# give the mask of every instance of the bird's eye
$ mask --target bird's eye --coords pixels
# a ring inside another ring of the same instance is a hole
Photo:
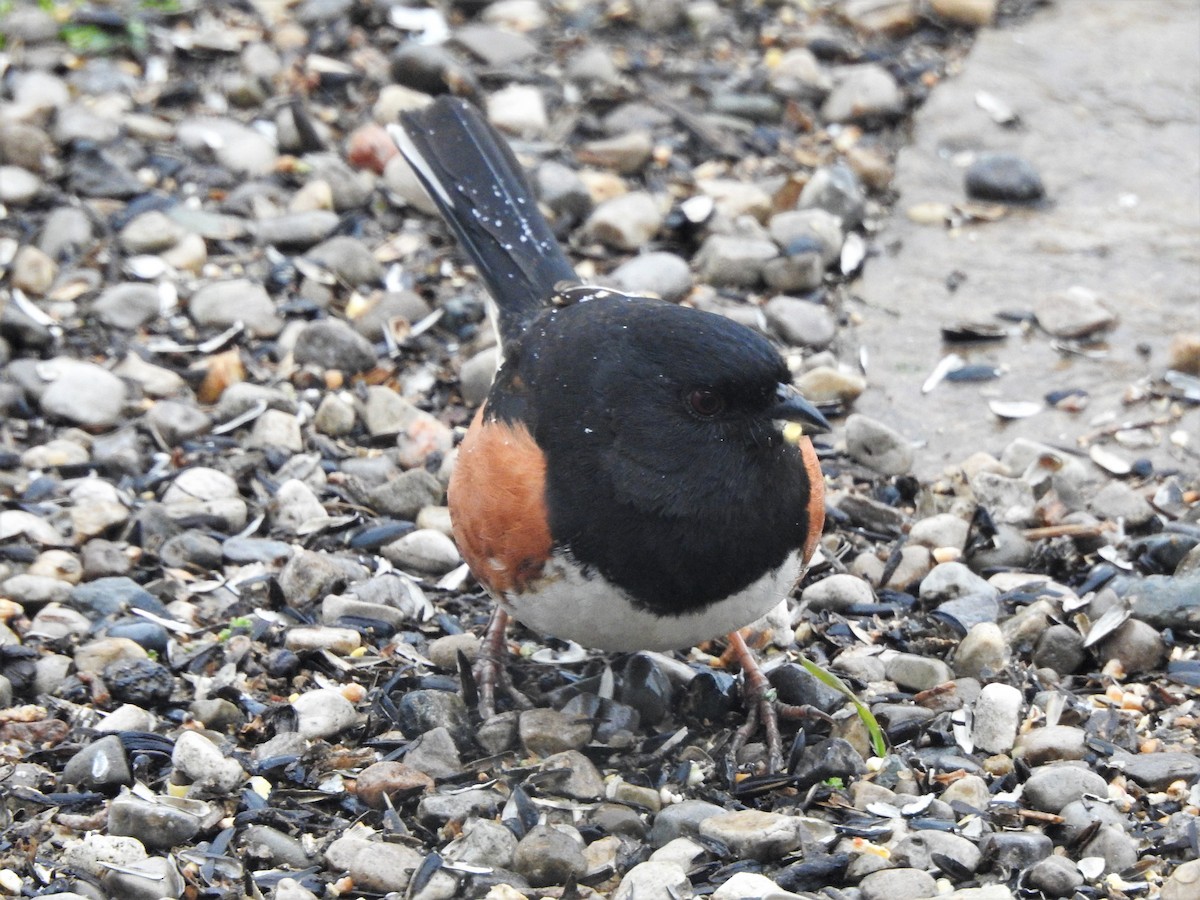
[[[688,407],[693,413],[702,418],[713,418],[725,410],[725,400],[722,395],[710,389],[699,388],[691,391],[687,396]]]

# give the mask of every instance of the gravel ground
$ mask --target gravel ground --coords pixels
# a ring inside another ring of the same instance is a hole
[[[0,411],[0,893],[70,898],[559,897],[815,897],[869,900],[1199,897],[1200,467],[1182,417],[1200,401],[1200,334],[1175,333],[1168,361],[1132,398],[1152,415],[1113,434],[1127,450],[1152,431],[1155,462],[1093,446],[1089,455],[1023,437],[997,447],[966,447],[938,478],[916,478],[926,452],[886,419],[855,413],[856,398],[886,377],[849,349],[856,279],[880,255],[879,224],[892,208],[894,159],[927,94],[959,71],[978,27],[1006,29],[1040,12],[1034,0],[826,0],[729,8],[707,0],[599,4],[461,0],[434,11],[381,2],[0,4]],[[511,676],[530,703],[481,722],[462,694],[458,661],[474,656],[489,605],[460,563],[443,501],[456,438],[486,390],[496,358],[481,291],[381,126],[445,90],[473,97],[511,138],[583,276],[725,313],[769,333],[786,351],[800,387],[838,422],[821,447],[830,515],[818,558],[786,609],[760,623],[758,643],[782,700],[818,707],[828,718],[785,723],[789,770],[766,773],[761,743],[729,751],[743,712],[719,643],[671,655],[601,656],[513,628]],[[958,229],[1046,203],[1037,167],[1010,155],[971,160],[968,197],[958,206],[914,211]],[[970,322],[944,336],[948,345],[1037,330],[1081,355],[1117,321],[1100,297],[1074,292],[1014,321]],[[876,757],[856,709],[795,662],[802,655],[842,677],[878,719],[890,746]],[[946,379],[987,379],[986,367],[949,364]],[[1028,413],[1018,402],[993,409],[1000,418]]]

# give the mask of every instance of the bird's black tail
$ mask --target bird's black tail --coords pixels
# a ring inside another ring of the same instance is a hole
[[[487,285],[498,306],[501,337],[507,339],[518,333],[545,305],[561,281],[579,281],[538,206],[529,183],[507,143],[469,102],[445,95],[422,110],[401,114],[402,129],[391,130],[397,145],[429,193]]]

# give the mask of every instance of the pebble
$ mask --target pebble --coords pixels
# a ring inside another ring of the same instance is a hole
[[[1200,860],[1190,860],[1179,865],[1171,875],[1164,882],[1161,889],[1160,900],[1188,900],[1196,895],[1197,890],[1200,886]]]
[[[519,739],[527,752],[545,757],[571,750],[578,750],[585,746],[592,738],[592,725],[582,717],[569,715],[552,709],[533,709],[522,712],[519,718]]]
[[[913,524],[909,534],[909,542],[933,549],[944,548],[963,549],[968,535],[969,523],[961,517],[948,513],[940,513],[919,520]]]
[[[852,458],[875,471],[887,475],[902,475],[910,472],[913,462],[913,449],[911,443],[895,430],[883,423],[860,414],[854,413],[846,419],[846,448]]]
[[[304,738],[329,738],[358,723],[360,717],[353,704],[338,690],[331,688],[322,688],[304,693],[291,703],[297,717],[297,730]]]
[[[267,449],[275,448],[292,453],[300,453],[304,448],[303,437],[298,419],[295,415],[279,410],[267,409],[255,420],[245,446],[250,448]]]
[[[108,735],[92,742],[79,751],[67,762],[62,774],[62,779],[66,784],[79,785],[87,789],[102,789],[132,784],[133,777],[121,738],[116,735]]]
[[[1098,645],[1096,651],[1101,660],[1119,662],[1123,671],[1130,675],[1144,673],[1160,667],[1167,654],[1167,647],[1161,632],[1149,624],[1136,619],[1130,619],[1121,625]]]
[[[1159,752],[1135,754],[1119,753],[1112,760],[1120,764],[1127,777],[1150,790],[1164,790],[1175,781],[1194,783],[1200,780],[1200,758],[1193,753],[1177,751],[1157,751]]]
[[[801,594],[801,601],[815,610],[828,610],[836,612],[844,612],[852,606],[870,604],[875,601],[875,596],[870,584],[862,579],[850,574],[833,574],[806,587]]]
[[[1039,325],[1050,334],[1060,338],[1071,339],[1084,338],[1112,328],[1118,321],[1117,317],[1105,304],[1099,293],[1083,286],[1075,285],[1066,289],[1049,294],[1040,299],[1035,309]]]
[[[849,230],[860,226],[865,215],[866,199],[862,187],[853,171],[848,167],[840,163],[819,168],[814,172],[803,189],[797,202],[798,209],[818,208],[838,217],[844,229]]]
[[[45,414],[82,426],[94,428],[109,428],[117,423],[125,407],[126,389],[122,381],[106,369],[95,364],[61,358],[51,361],[49,368],[55,373],[53,379],[40,396],[40,406]]]
[[[543,136],[549,127],[549,120],[544,97],[540,89],[532,85],[511,84],[488,95],[486,102],[487,117],[494,126],[504,132],[526,138],[535,138]]]
[[[794,817],[752,809],[731,812],[723,812],[703,819],[699,824],[698,834],[702,837],[721,842],[739,857],[764,860],[777,858],[796,849],[801,843],[804,834],[802,821]]]
[[[954,24],[974,28],[985,27],[993,23],[998,8],[998,0],[930,0],[930,9],[938,16]]]
[[[767,224],[771,239],[790,257],[810,252],[818,253],[823,266],[831,266],[838,260],[845,238],[845,231],[841,217],[823,209],[810,208],[780,212],[772,216]]]
[[[413,872],[423,863],[423,857],[419,852],[408,846],[394,843],[371,842],[353,855],[346,868],[358,889],[386,892],[392,891],[403,892],[407,887]]]
[[[820,350],[829,346],[836,334],[836,322],[830,312],[823,306],[790,296],[780,295],[769,300],[763,309],[768,322],[786,342],[792,345]]]
[[[358,373],[373,368],[376,362],[375,351],[371,343],[342,320],[328,319],[307,324],[297,337],[292,351],[297,364],[314,366],[324,369],[334,369],[349,373]]]
[[[990,753],[1006,753],[1013,749],[1024,706],[1023,696],[1017,688],[1001,683],[992,683],[984,686],[975,705],[972,732],[972,737],[976,746]]]
[[[1057,760],[1077,760],[1083,758],[1086,750],[1085,733],[1077,727],[1065,725],[1055,725],[1032,730],[1018,737],[1013,755],[1023,757],[1027,764],[1034,766]]]
[[[638,254],[619,266],[608,275],[606,283],[619,290],[658,297],[671,302],[678,302],[688,295],[692,288],[693,280],[690,268],[686,260],[676,254],[663,251],[650,251]]]
[[[463,765],[454,739],[449,729],[443,726],[427,729],[410,747],[404,759],[408,765],[432,778],[447,778],[458,775],[463,771]]]
[[[937,564],[922,581],[919,595],[922,601],[929,603],[936,603],[979,594],[995,598],[999,593],[996,588],[970,570],[965,564],[953,561]]]
[[[892,75],[884,67],[871,63],[843,68],[834,75],[835,84],[820,109],[821,118],[828,122],[843,123],[870,123],[876,120],[893,118],[903,111],[905,103],[904,95]]]
[[[954,654],[954,669],[958,675],[985,679],[997,676],[1003,671],[1010,661],[1010,649],[1002,631],[994,622],[986,621],[974,624],[960,643]],[[961,600],[948,603],[962,603]]]
[[[192,782],[189,795],[221,797],[233,793],[246,778],[246,773],[238,762],[227,755],[226,751],[195,731],[185,731],[176,740],[172,755],[172,761],[176,771]]]
[[[639,863],[626,872],[613,895],[614,900],[634,900],[678,898],[678,900],[688,900],[696,895],[690,880],[684,869],[678,863],[651,860]]]
[[[513,855],[513,868],[535,887],[564,884],[571,879],[581,877],[587,870],[583,841],[578,832],[569,826],[548,824],[536,826],[520,839]]]
[[[176,130],[176,141],[193,152],[202,153],[210,152],[220,165],[242,175],[259,176],[268,174],[276,164],[277,152],[269,139],[257,130],[232,119],[216,117],[196,117],[181,121]]]
[[[358,797],[369,806],[376,809],[386,809],[389,799],[394,807],[404,798],[433,789],[434,781],[430,776],[420,770],[397,761],[382,761],[369,766],[359,773],[355,783],[355,791]]]
[[[209,416],[191,404],[167,400],[158,402],[146,412],[145,421],[170,446],[177,446],[186,441],[197,437],[210,431],[214,422]]]
[[[36,296],[41,296],[49,291],[57,274],[58,268],[53,259],[35,246],[27,245],[20,248],[13,260],[10,281],[13,287]],[[0,191],[0,200],[3,199],[3,191]],[[0,181],[4,173],[0,172]]]
[[[974,873],[981,865],[982,855],[975,843],[956,834],[929,829],[918,832],[903,839],[892,848],[891,860],[898,867],[926,870],[940,866],[934,857],[942,857],[956,865],[963,871]]]
[[[933,897],[937,892],[936,882],[931,875],[919,869],[909,868],[891,868],[871,873],[863,878],[859,885],[863,900],[918,900],[922,898]]]
[[[860,375],[829,366],[818,366],[805,372],[793,382],[796,387],[804,397],[815,403],[838,403],[844,405],[851,405],[866,390],[866,381]]]
[[[552,790],[557,794],[579,800],[592,801],[601,799],[605,789],[604,782],[598,769],[586,756],[575,750],[569,750],[547,757],[541,764],[541,770],[546,773],[556,773],[559,777],[556,781],[543,783],[553,785]]]
[[[1037,862],[1048,857],[1053,850],[1053,843],[1047,835],[1037,832],[995,832],[984,836],[979,845],[985,859],[991,862],[994,869],[1012,871],[1021,871],[1027,869]]]
[[[1032,658],[1036,667],[1050,669],[1062,675],[1068,675],[1077,672],[1087,659],[1083,636],[1070,626],[1057,624],[1047,627],[1039,638]]]
[[[584,233],[587,239],[598,241],[616,250],[633,251],[641,249],[655,237],[663,225],[664,217],[657,200],[649,193],[635,191],[618,196],[599,204],[592,212],[584,225]]]
[[[886,665],[887,677],[903,688],[915,692],[925,691],[954,679],[954,674],[949,665],[940,660],[913,654],[899,653],[892,657]]]
[[[970,198],[984,201],[1025,203],[1042,199],[1045,191],[1040,175],[1031,163],[1021,157],[1011,154],[986,154],[981,156],[968,167],[965,174],[965,189]]]
[[[456,568],[462,561],[454,542],[443,533],[429,529],[418,529],[384,546],[380,551],[384,557],[396,565],[406,570],[433,575],[442,575]]]
[[[765,267],[769,262],[779,256],[779,251],[774,242],[758,238],[750,238],[733,235],[713,234],[706,239],[694,259],[698,277],[706,283],[715,287],[754,287],[763,280]]]
[[[1049,898],[1066,898],[1074,896],[1076,889],[1084,883],[1083,877],[1075,863],[1064,856],[1051,855],[1032,866],[1025,876],[1026,883],[1039,890]]]
[[[260,285],[245,279],[232,279],[225,281],[211,282],[198,289],[188,302],[188,311],[198,326],[224,329],[240,321],[251,333],[261,337],[271,337],[279,333],[283,325],[266,290]]]
[[[1023,797],[1032,808],[1045,812],[1057,814],[1069,803],[1082,799],[1085,794],[1101,797],[1107,796],[1107,785],[1103,778],[1091,769],[1069,763],[1042,765],[1031,772],[1024,785]]]

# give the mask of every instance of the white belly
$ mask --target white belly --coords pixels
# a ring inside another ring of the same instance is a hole
[[[575,564],[557,555],[548,563],[536,589],[524,594],[510,594],[500,599],[503,609],[535,632],[573,641],[587,647],[610,651],[669,650],[686,648],[746,626],[767,613],[789,595],[803,569],[799,552],[793,552],[784,563],[738,593],[697,611],[674,615],[660,615],[634,604],[627,595],[612,588],[598,577],[586,577]]]

